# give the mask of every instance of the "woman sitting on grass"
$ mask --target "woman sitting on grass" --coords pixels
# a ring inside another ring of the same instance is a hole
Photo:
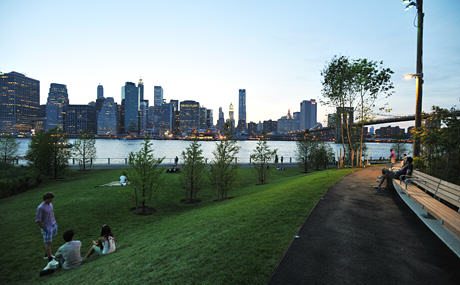
[[[85,258],[86,258],[90,257],[95,251],[98,255],[105,255],[114,252],[116,249],[115,238],[114,238],[110,228],[108,225],[104,224],[101,229],[101,234],[98,240],[97,241],[93,241],[93,244],[86,255]]]

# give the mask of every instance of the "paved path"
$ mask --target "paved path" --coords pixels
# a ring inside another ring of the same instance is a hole
[[[271,279],[270,284],[460,284],[460,260],[413,214],[396,193],[377,193],[373,188],[380,169],[373,167],[356,172],[346,177],[332,188],[319,203],[300,230],[300,238],[294,240]]]

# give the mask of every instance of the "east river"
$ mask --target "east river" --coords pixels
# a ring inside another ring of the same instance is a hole
[[[134,152],[139,150],[143,140],[104,139],[96,139],[96,159],[93,163],[107,163],[109,157],[111,164],[124,163],[130,152]],[[152,140],[155,157],[165,157],[164,163],[173,163],[175,156],[181,157],[181,152],[192,142],[179,140]],[[272,148],[277,149],[279,158],[283,157],[285,162],[295,162],[296,152],[296,142],[292,141],[268,141],[268,145]],[[391,149],[393,145],[390,143],[366,143],[367,147],[365,158],[370,159],[377,159],[381,157],[388,158]],[[237,141],[240,148],[237,158],[239,163],[248,163],[250,154],[252,153],[256,145],[257,141]],[[212,160],[214,148],[217,142],[213,141],[203,141],[201,142],[204,157],[209,161]],[[31,139],[18,139],[19,143],[18,155],[23,157],[26,153]],[[341,145],[328,142],[338,157]],[[412,144],[404,144],[406,150],[410,156],[412,149]],[[68,142],[73,143],[71,138]]]

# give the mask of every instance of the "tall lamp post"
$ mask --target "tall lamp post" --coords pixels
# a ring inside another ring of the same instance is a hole
[[[416,73],[410,76],[415,77],[416,81],[416,99],[415,122],[415,129],[416,131],[420,130],[421,126],[422,118],[422,105],[423,83],[423,65],[422,61],[423,55],[423,20],[424,16],[423,9],[423,0],[402,0],[406,5],[406,10],[412,7],[416,7],[417,11],[417,52]],[[420,143],[420,139],[416,136],[413,146],[413,156],[416,157],[420,156],[420,152],[421,148]]]

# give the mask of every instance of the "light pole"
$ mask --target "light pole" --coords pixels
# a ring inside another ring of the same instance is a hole
[[[406,4],[406,9],[407,9],[413,6],[417,8],[417,56],[416,69],[416,73],[412,76],[416,78],[416,98],[415,121],[415,130],[419,131],[421,127],[422,115],[422,105],[423,83],[423,64],[422,60],[423,56],[423,20],[424,16],[423,9],[423,0],[417,0],[413,1],[407,0],[402,1]],[[413,156],[416,157],[420,156],[420,140],[417,135],[414,140],[413,149]]]

